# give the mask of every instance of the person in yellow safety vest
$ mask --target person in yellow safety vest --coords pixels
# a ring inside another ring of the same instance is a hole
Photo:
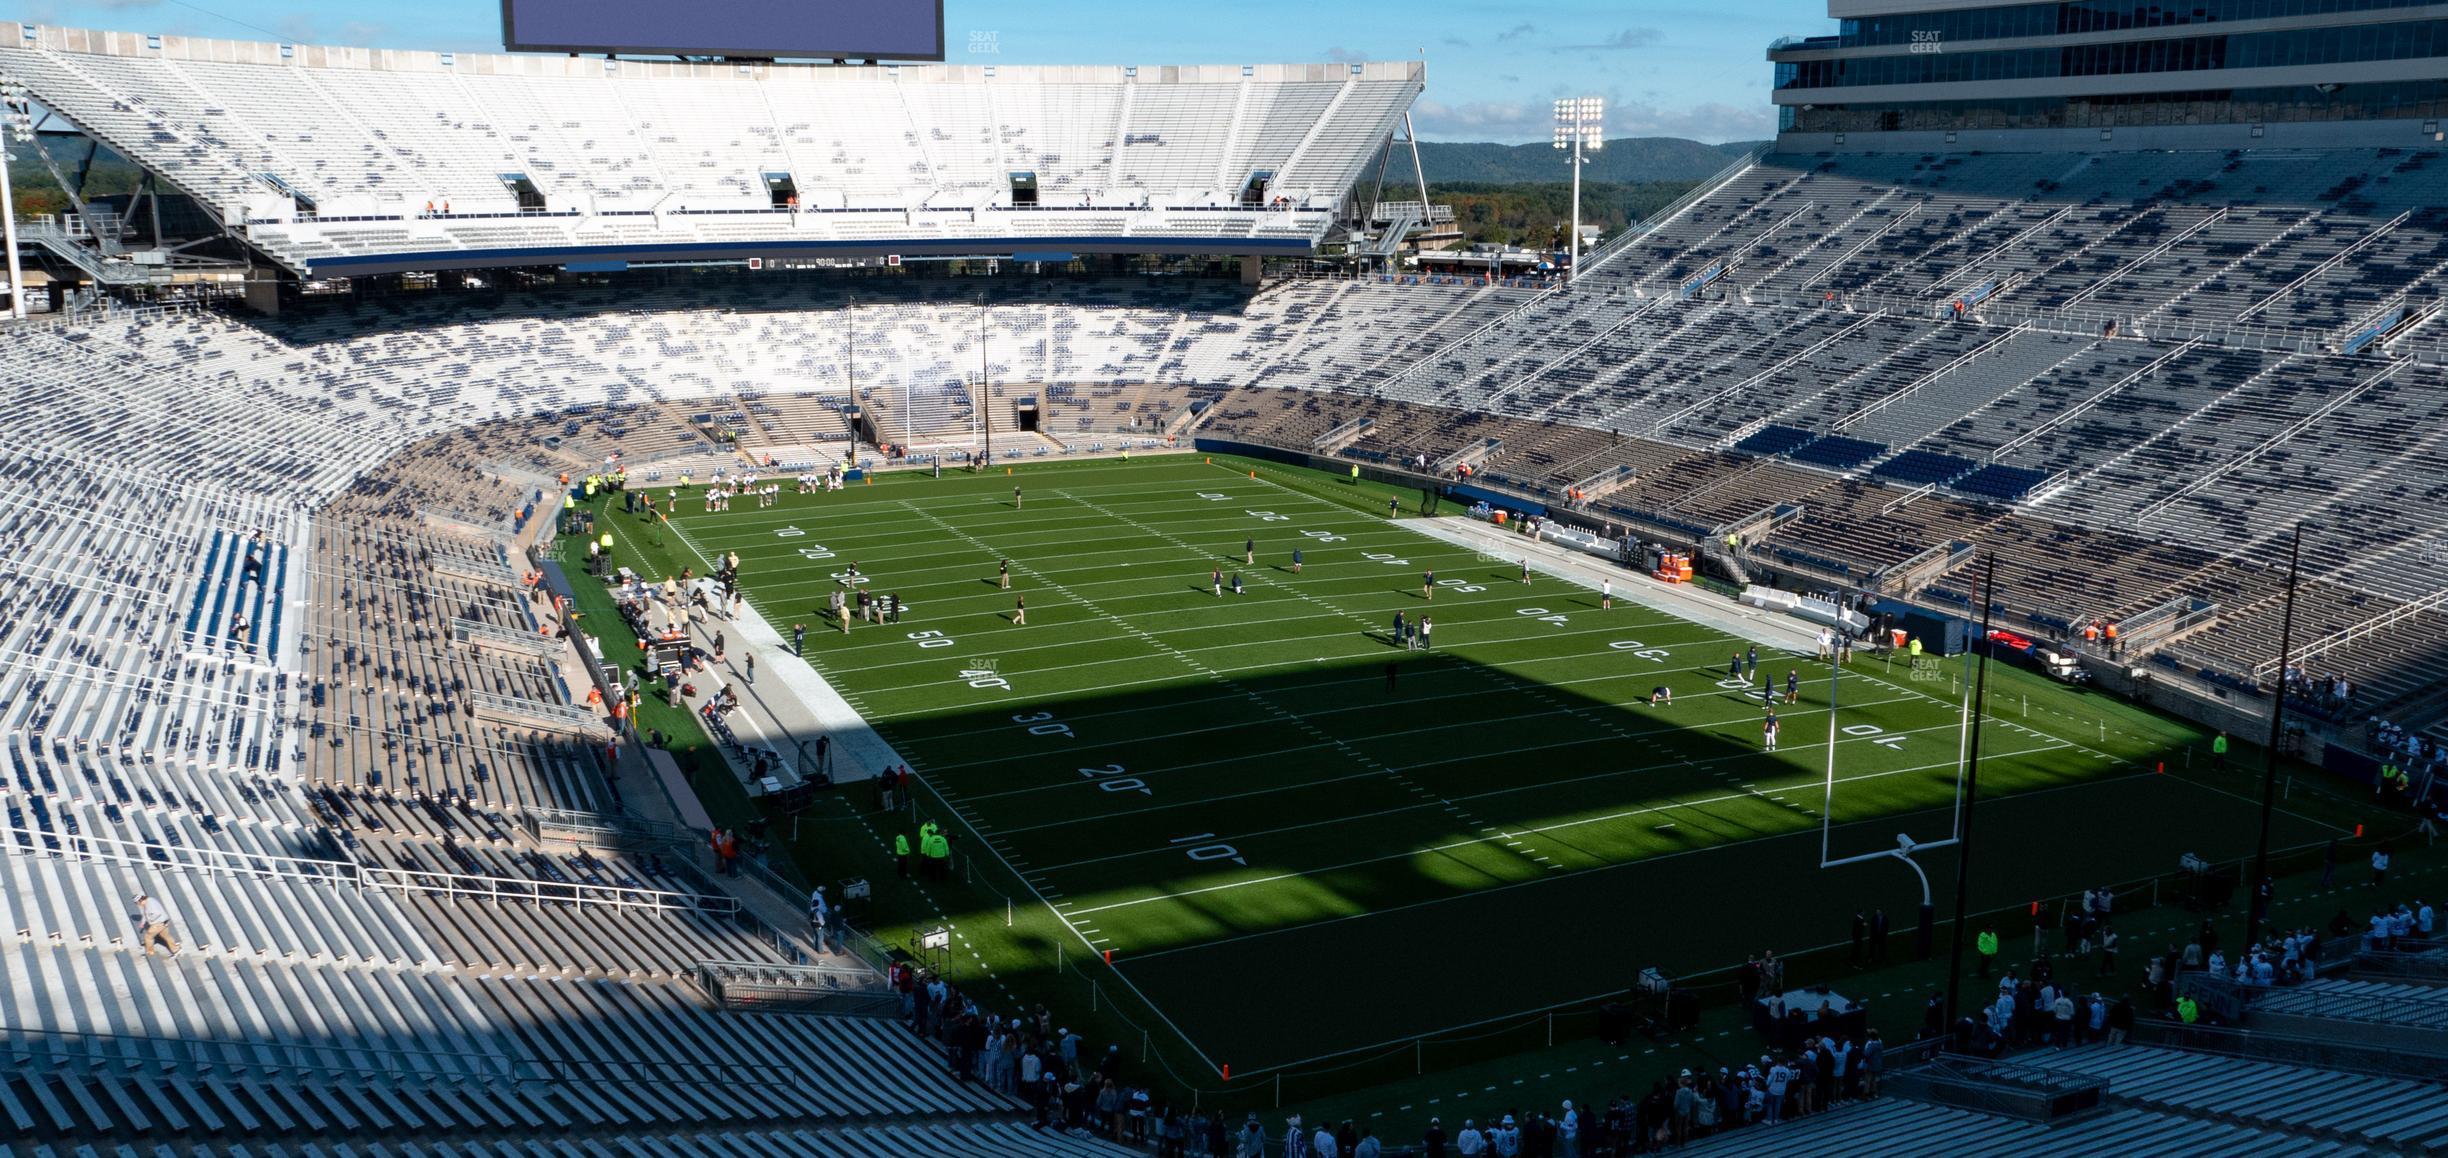
[[[2188,995],[2180,998],[2177,1003],[2177,1011],[2181,1022],[2188,1025],[2195,1024],[2199,1017],[2199,1006],[2195,999]]]
[[[905,879],[910,876],[909,861],[911,846],[907,833],[896,833],[894,839],[894,858],[898,875]]]
[[[1908,640],[1907,648],[1909,656],[1916,659],[1922,655],[1923,650],[1921,642],[1917,637],[1913,637]]]
[[[937,880],[948,879],[950,851],[949,839],[939,831],[927,836],[922,844],[921,853],[926,858],[930,874]]]
[[[2229,749],[2229,739],[2223,731],[2215,736],[2211,746],[2214,770],[2223,771],[2226,766],[2226,759]]]
[[[1990,974],[1991,968],[1999,950],[1999,939],[1994,930],[1983,929],[1978,936],[1976,943],[1979,959],[1979,976],[1986,979]]]

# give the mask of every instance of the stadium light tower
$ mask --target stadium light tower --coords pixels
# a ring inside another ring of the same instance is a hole
[[[1581,251],[1581,181],[1586,152],[1601,150],[1604,139],[1604,120],[1603,98],[1579,97],[1555,100],[1554,148],[1571,150],[1572,179],[1571,220],[1568,232],[1566,277],[1568,281],[1577,279],[1578,258]]]

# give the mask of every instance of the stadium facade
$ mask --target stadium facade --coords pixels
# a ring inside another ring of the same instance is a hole
[[[1841,22],[1837,35],[1781,40],[1770,48],[1782,149],[1882,151],[1953,147],[2085,150],[2320,145],[2412,148],[2437,144],[2448,112],[2448,20],[2437,5],[2403,0],[2210,0],[2175,5],[2139,0],[1962,3],[1939,0],[1830,0],[1830,15]]]

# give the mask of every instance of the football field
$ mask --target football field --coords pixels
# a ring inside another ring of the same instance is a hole
[[[946,816],[963,853],[992,859],[1060,920],[1070,957],[1113,955],[1112,973],[1204,1062],[1248,1073],[1618,995],[1644,966],[1687,977],[1734,965],[1759,948],[1795,949],[1842,940],[1855,908],[1884,907],[1900,932],[1912,926],[1922,887],[1900,864],[1819,868],[1832,737],[1836,856],[1949,835],[1962,745],[1961,662],[1856,660],[1838,680],[1839,711],[1829,713],[1830,668],[1810,657],[1761,647],[1755,674],[1729,679],[1729,661],[1752,644],[1621,597],[1650,578],[1618,570],[1612,610],[1591,589],[1416,532],[1418,492],[1390,519],[1384,491],[1289,468],[1175,457],[1020,466],[1014,475],[887,475],[868,485],[710,514],[684,496],[663,561],[675,566],[737,551],[744,594],[771,624],[808,623],[807,658],[893,744],[922,779],[920,812]],[[1997,906],[2171,870],[2180,852],[2222,859],[2249,850],[2257,817],[2249,793],[2151,769],[2200,737],[2188,725],[1997,667],[1983,738],[1979,905]],[[820,612],[856,564],[856,582],[904,601],[903,622],[838,633]],[[2283,814],[2274,846],[2318,841],[2329,829]],[[1396,614],[1433,621],[1427,649],[1396,645]],[[1943,852],[1922,857],[1946,914],[1955,862]],[[1773,685],[1779,750],[1764,751],[1762,680]]]

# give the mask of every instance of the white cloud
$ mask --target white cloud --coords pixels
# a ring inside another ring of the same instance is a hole
[[[1561,46],[1554,51],[1628,51],[1652,47],[1664,41],[1664,34],[1658,29],[1651,27],[1633,27],[1621,29],[1603,38],[1598,43]]]

